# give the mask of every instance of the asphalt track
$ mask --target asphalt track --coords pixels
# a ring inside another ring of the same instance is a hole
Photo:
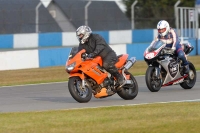
[[[197,72],[197,78],[195,86],[191,89],[187,90],[181,88],[180,85],[176,85],[167,87],[163,87],[159,92],[150,92],[147,88],[145,82],[144,76],[137,76],[135,77],[138,83],[139,89],[138,95],[135,99],[131,100],[123,100],[116,94],[110,97],[105,98],[101,99],[97,99],[93,97],[88,103],[79,103],[74,100],[71,96],[67,88],[67,82],[58,83],[42,84],[32,85],[20,86],[4,87],[0,87],[0,112],[16,112],[39,111],[53,110],[68,109],[80,108],[97,107],[107,106],[124,105],[132,105],[139,104],[167,102],[191,101],[200,101],[200,77],[199,79],[200,72]]]

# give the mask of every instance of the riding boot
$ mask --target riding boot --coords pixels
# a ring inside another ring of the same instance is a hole
[[[185,65],[184,68],[184,73],[187,74],[189,73],[189,65]]]
[[[125,81],[124,82],[124,77],[119,73],[114,73],[113,75],[117,80],[117,89],[120,90]]]

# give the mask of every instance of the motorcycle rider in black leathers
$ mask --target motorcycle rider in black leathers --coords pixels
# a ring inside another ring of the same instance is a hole
[[[124,83],[125,82],[123,76],[119,73],[117,67],[116,69],[115,64],[118,60],[118,58],[116,54],[106,42],[99,34],[94,34],[89,26],[80,26],[76,31],[76,35],[80,43],[79,44],[79,51],[83,49],[85,49],[87,54],[89,58],[93,58],[98,55],[99,56],[101,56],[103,62],[103,66],[105,70],[115,77],[117,79],[118,85],[120,87],[116,87],[120,90]]]

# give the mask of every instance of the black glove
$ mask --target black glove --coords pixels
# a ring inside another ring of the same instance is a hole
[[[90,58],[94,58],[95,56],[95,54],[94,53],[91,53],[86,57]]]

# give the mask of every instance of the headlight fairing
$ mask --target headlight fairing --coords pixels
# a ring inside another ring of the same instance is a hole
[[[69,72],[73,70],[76,64],[76,62],[75,62],[71,64],[66,66],[66,71]]]

